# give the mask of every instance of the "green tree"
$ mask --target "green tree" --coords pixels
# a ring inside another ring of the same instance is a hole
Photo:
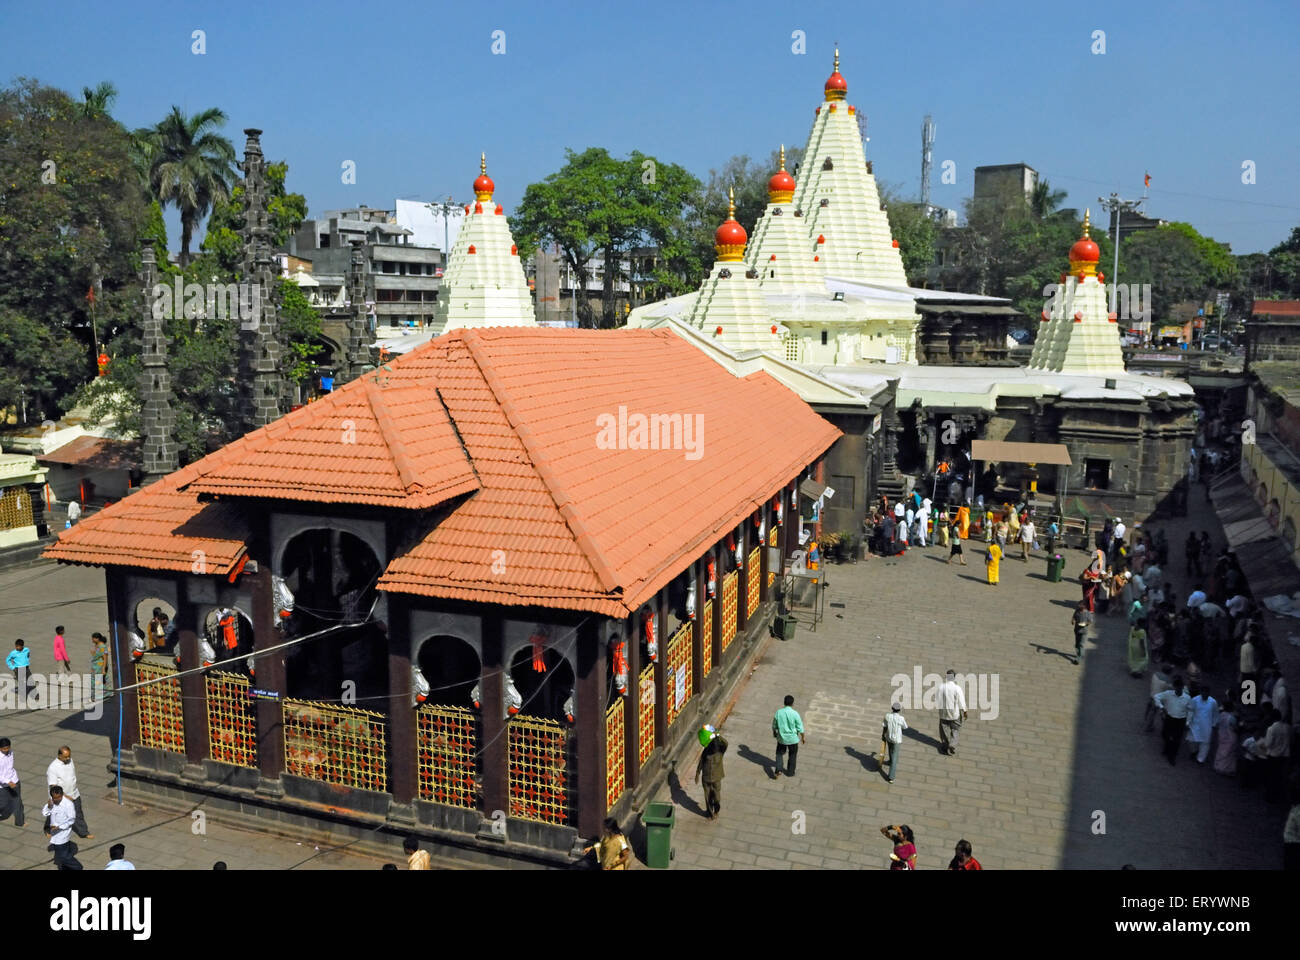
[[[214,202],[200,249],[213,257],[220,274],[233,276],[240,269],[243,253],[243,241],[241,233],[243,222],[244,187],[240,184],[233,187],[228,198]],[[306,218],[308,208],[306,199],[302,194],[288,193],[285,187],[288,169],[287,162],[267,163],[265,170],[267,185],[267,203],[272,246],[276,248],[283,246]]]
[[[927,272],[934,260],[936,240],[940,229],[933,218],[927,214],[921,204],[900,200],[898,186],[881,184],[879,188],[882,202],[886,210],[892,236],[898,243],[905,271],[909,284],[920,287],[926,285]]]
[[[21,413],[25,405],[28,422],[37,422],[46,418],[56,419],[61,412],[61,401],[85,375],[85,349],[65,329],[34,319],[11,306],[0,306],[0,409],[13,408]]]
[[[95,287],[95,319],[101,341],[111,340],[132,318],[138,298],[138,239],[151,217],[147,196],[133,173],[130,135],[108,117],[87,120],[81,107],[64,92],[21,78],[0,91],[0,304],[10,307],[32,322],[48,328],[56,344],[70,338],[82,346],[81,378],[94,376],[89,288]],[[63,383],[69,391],[76,382]]]
[[[149,161],[149,184],[154,197],[164,205],[174,205],[180,214],[182,227],[180,263],[184,266],[190,261],[189,249],[194,230],[215,202],[227,200],[235,177],[235,150],[230,141],[214,131],[225,124],[227,117],[220,109],[210,108],[188,117],[178,107],[174,106],[169,114],[154,127],[138,131],[136,135],[144,143],[140,154]]]
[[[117,98],[118,92],[115,86],[109,81],[103,81],[94,88],[83,87],[83,102],[80,106],[80,111],[83,118],[89,120],[110,118],[111,107]]]
[[[577,308],[581,326],[616,326],[616,283],[626,278],[623,263],[635,246],[658,244],[662,265],[656,272],[656,283],[670,287],[674,268],[690,267],[689,233],[690,211],[699,204],[699,182],[681,167],[635,151],[624,161],[611,156],[606,149],[593,147],[579,153],[567,149],[565,166],[540,182],[529,185],[510,224],[522,251],[554,245],[574,274],[578,289],[582,291]],[[599,319],[585,292],[596,257],[604,263]]]
[[[1124,239],[1120,252],[1120,271],[1122,284],[1151,284],[1153,314],[1155,322],[1169,316],[1172,307],[1179,302],[1211,299],[1218,290],[1230,290],[1238,281],[1238,264],[1226,247],[1202,235],[1188,223],[1173,223],[1151,230],[1139,231]]]

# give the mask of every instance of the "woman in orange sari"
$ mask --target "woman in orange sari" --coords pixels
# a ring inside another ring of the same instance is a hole
[[[957,526],[960,539],[968,539],[971,521],[970,518],[970,508],[963,504],[957,511]]]

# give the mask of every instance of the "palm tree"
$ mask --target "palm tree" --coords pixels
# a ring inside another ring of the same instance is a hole
[[[1029,198],[1030,209],[1037,219],[1048,219],[1057,209],[1067,195],[1067,191],[1053,189],[1047,179],[1041,179],[1036,181]]]
[[[180,213],[182,229],[181,267],[188,265],[190,242],[196,225],[211,209],[214,202],[228,200],[232,186],[237,178],[234,167],[236,154],[230,141],[213,130],[225,124],[227,117],[221,109],[211,108],[188,117],[175,105],[169,114],[154,127],[136,131],[140,161],[148,165],[150,190],[159,203],[174,205]]]
[[[78,106],[81,116],[86,119],[108,118],[110,109],[118,96],[118,92],[115,86],[109,81],[103,81],[93,88],[83,86],[83,103]]]

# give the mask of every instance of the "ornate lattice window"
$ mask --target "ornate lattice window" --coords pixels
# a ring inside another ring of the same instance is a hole
[[[701,633],[702,667],[703,676],[707,677],[713,667],[713,650],[712,646],[713,632],[713,622],[714,600],[710,599],[704,605],[701,617]]]
[[[779,545],[779,528],[774,524],[770,532],[768,542],[768,546],[775,547]],[[769,569],[767,576],[767,585],[770,589],[775,581],[776,573],[776,569]]]
[[[790,362],[799,362],[800,358],[800,338],[791,332],[784,337],[785,359]]]
[[[606,810],[611,809],[620,798],[626,788],[625,702],[625,697],[618,696],[606,712]]]
[[[738,620],[738,571],[733,571],[725,576],[723,584],[723,592],[721,648],[724,653],[736,636]]]
[[[0,530],[11,530],[33,525],[34,521],[32,508],[31,497],[23,487],[11,487],[0,492]]]
[[[382,714],[353,707],[308,701],[284,700],[283,705],[283,723],[286,772],[303,778],[381,792],[387,790],[386,745],[385,719]]]
[[[666,675],[666,718],[669,726],[673,723],[693,694],[693,683],[691,657],[694,633],[694,622],[686,621],[674,634],[667,644]]]
[[[181,754],[185,754],[185,738],[180,681],[175,677],[176,669],[170,665],[142,660],[136,666],[136,682],[160,681],[138,688],[137,693],[139,732],[139,743],[144,746]]]
[[[761,547],[756,545],[750,552],[747,563],[747,590],[746,603],[747,617],[751,617],[759,606],[761,585],[761,561],[760,557]]]
[[[654,666],[647,666],[641,673],[638,684],[638,764],[643,767],[655,748],[655,732],[654,715],[655,695]]]
[[[553,824],[564,824],[568,821],[567,760],[568,731],[562,724],[548,719],[518,715],[508,722],[509,757],[508,762],[510,817]]]
[[[436,704],[422,704],[417,709],[417,774],[419,799],[471,809],[478,807],[477,748],[479,718],[475,712],[461,707]]]
[[[241,675],[222,672],[212,672],[205,675],[210,757],[214,760],[238,766],[253,768],[257,766],[257,737],[255,713],[249,694],[249,679]]]

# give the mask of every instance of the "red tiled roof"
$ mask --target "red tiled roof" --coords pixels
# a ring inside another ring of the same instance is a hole
[[[453,332],[394,360],[372,374],[250,435],[73,528],[46,555],[76,562],[127,563],[159,569],[189,569],[191,547],[176,543],[169,562],[124,560],[118,548],[128,531],[107,532],[73,557],[73,542],[88,537],[113,510],[154,508],[155,497],[175,497],[175,521],[207,522],[198,493],[428,507],[466,493],[417,543],[391,562],[378,584],[388,591],[470,601],[566,608],[620,616],[636,608],[828,449],[841,433],[765,372],[739,379],[669,331],[591,331],[538,328],[498,328]],[[597,418],[618,418],[620,405],[629,414],[701,417],[700,456],[690,460],[685,449],[603,449]],[[354,445],[339,440],[348,419],[356,430]]]
[[[480,486],[432,382],[381,387],[372,379],[357,389],[336,391],[227,446],[219,456],[199,463],[200,477],[187,488],[197,493],[263,497],[326,503],[355,503],[425,510]]]
[[[201,563],[209,574],[223,575],[229,572],[244,551],[249,528],[239,503],[199,503],[194,495],[178,489],[195,476],[193,465],[132,493],[59,534],[57,541],[43,552],[44,557],[70,563],[97,565],[117,564],[157,570],[201,572]]]
[[[89,469],[112,469],[131,470],[139,465],[139,446],[96,436],[82,435],[48,453],[37,455],[36,459],[42,463],[54,463],[85,467]]]
[[[1254,316],[1293,316],[1300,317],[1300,300],[1254,300],[1252,312]]]

